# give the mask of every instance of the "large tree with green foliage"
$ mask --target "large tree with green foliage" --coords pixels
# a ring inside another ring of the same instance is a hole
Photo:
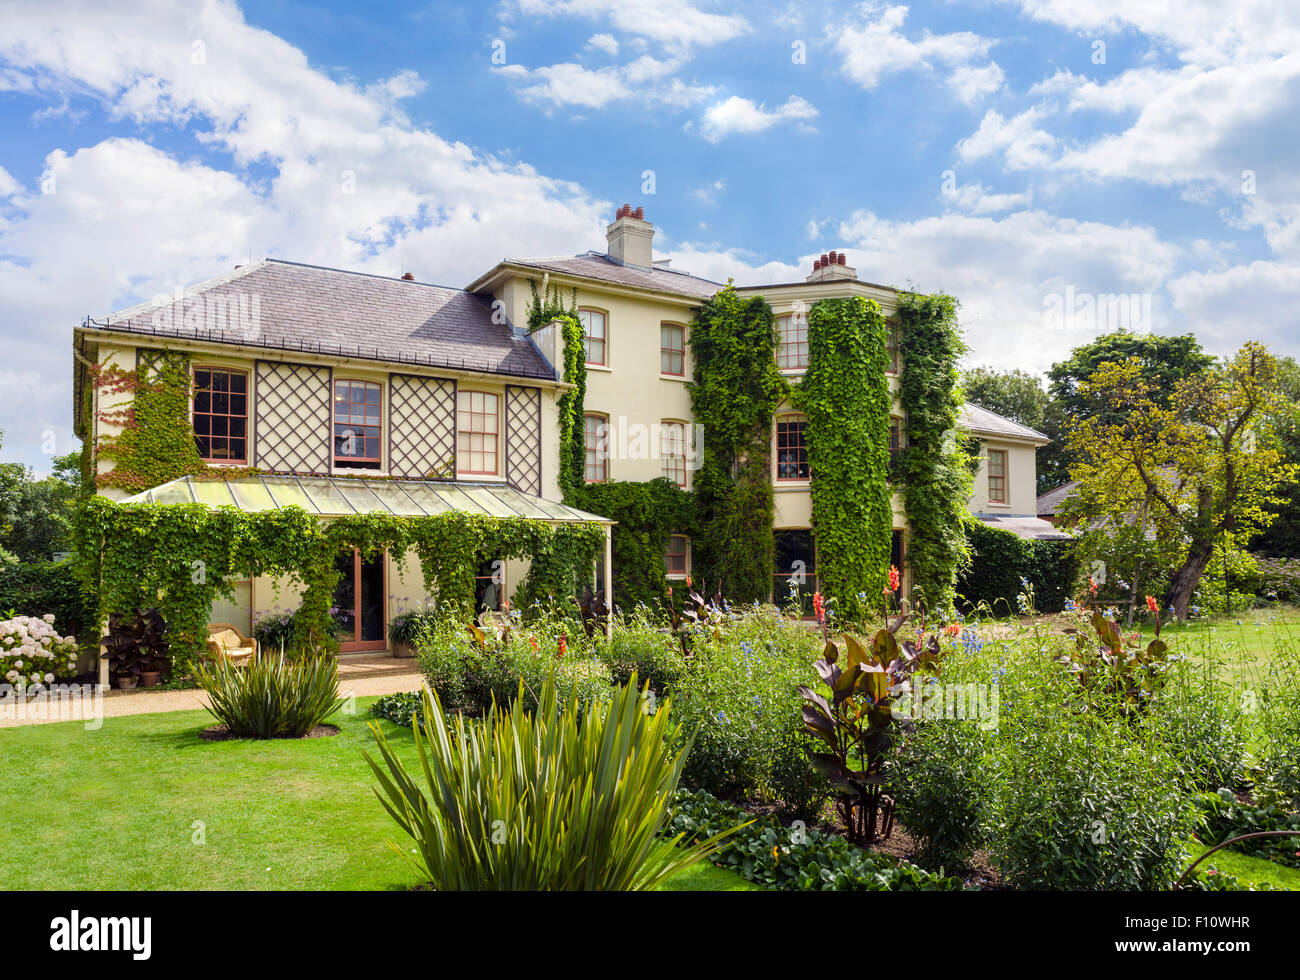
[[[1271,424],[1280,444],[1286,461],[1295,466],[1300,475],[1300,365],[1293,357],[1285,357],[1278,360],[1278,384],[1283,396],[1277,411],[1272,414]],[[1285,501],[1279,509],[1277,518],[1250,547],[1269,556],[1300,558],[1300,477],[1281,488]]]
[[[37,480],[32,470],[23,464],[12,462],[0,463],[0,549],[8,552],[25,562],[48,561],[53,553],[69,549],[72,512],[81,490],[80,454],[76,452],[53,459],[52,475]]]
[[[1169,580],[1167,600],[1178,617],[1185,618],[1190,600],[1221,540],[1241,538],[1267,527],[1282,501],[1278,490],[1296,475],[1285,461],[1271,420],[1283,404],[1276,360],[1263,345],[1250,341],[1228,362],[1184,376],[1166,391],[1163,378],[1137,358],[1101,364],[1077,391],[1082,403],[1093,407],[1070,434],[1069,448],[1078,458],[1071,471],[1080,489],[1066,504],[1067,516],[1119,526],[1130,524],[1140,512],[1161,539],[1185,542],[1184,558]]]

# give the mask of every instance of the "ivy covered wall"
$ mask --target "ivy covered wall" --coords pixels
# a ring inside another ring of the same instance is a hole
[[[899,297],[901,376],[900,401],[906,422],[906,446],[896,472],[903,494],[909,526],[907,562],[913,577],[913,588],[931,609],[948,608],[952,602],[954,581],[968,560],[969,547],[964,527],[973,483],[972,468],[958,430],[962,401],[957,363],[966,349],[957,322],[958,303],[951,295],[904,293]]]
[[[793,402],[807,417],[806,441],[811,473],[812,523],[818,550],[818,579],[821,592],[836,600],[839,615],[856,619],[881,606],[887,589],[893,519],[889,483],[889,429],[892,398],[888,383],[887,326],[878,302],[855,297],[822,300],[814,304],[808,316],[809,366],[793,395]]]
[[[690,343],[694,361],[694,379],[689,383],[695,422],[703,427],[702,463],[694,478],[699,531],[693,542],[693,565],[696,579],[711,591],[717,589],[734,602],[765,601],[769,598],[774,557],[772,525],[774,506],[771,470],[772,415],[789,389],[777,367],[775,322],[770,305],[761,297],[740,298],[730,284],[705,303],[691,324]]]

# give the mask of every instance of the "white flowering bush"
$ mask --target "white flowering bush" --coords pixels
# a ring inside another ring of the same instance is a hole
[[[43,617],[19,616],[0,622],[0,678],[18,690],[23,690],[35,683],[47,684],[75,674],[78,655],[77,640],[72,636],[60,636],[54,627],[54,614],[47,614]]]

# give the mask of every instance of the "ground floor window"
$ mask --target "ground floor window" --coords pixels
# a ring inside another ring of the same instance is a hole
[[[670,537],[665,554],[665,573],[668,578],[683,579],[690,573],[690,545],[688,536],[675,534]]]
[[[475,608],[477,612],[490,611],[501,611],[503,606],[505,583],[505,562],[499,559],[483,558],[481,555],[475,578]]]
[[[811,529],[774,531],[773,600],[780,606],[789,605],[792,596],[799,605],[803,615],[809,616],[813,614],[813,594],[818,590],[815,541]]]

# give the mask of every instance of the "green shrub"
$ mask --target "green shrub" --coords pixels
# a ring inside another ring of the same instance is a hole
[[[1216,665],[1183,659],[1172,663],[1143,720],[1148,729],[1165,747],[1173,758],[1180,784],[1190,792],[1237,786],[1244,778],[1249,734],[1246,715],[1241,711],[1236,692],[1217,677]]]
[[[413,717],[418,723],[423,723],[422,694],[418,692],[400,692],[382,696],[373,703],[370,710],[372,716],[386,719],[402,727],[410,727]]]
[[[680,643],[667,627],[654,621],[646,608],[640,608],[623,622],[615,621],[611,636],[606,640],[602,637],[596,642],[597,657],[607,665],[615,683],[624,684],[634,673],[654,691],[662,693],[672,688],[688,667]]]
[[[668,832],[686,835],[686,839],[707,838],[743,820],[750,821],[724,843],[713,862],[765,887],[782,890],[863,891],[938,891],[961,890],[963,884],[959,878],[934,875],[904,861],[857,847],[838,835],[825,834],[796,824],[788,828],[770,816],[758,817],[722,802],[703,791],[682,792],[675,797]]]
[[[1294,868],[1300,868],[1300,814],[1276,804],[1254,806],[1242,804],[1226,788],[1214,793],[1205,793],[1198,798],[1205,814],[1201,829],[1204,842],[1211,845],[1239,836],[1256,832],[1295,831],[1295,836],[1251,838],[1231,845],[1233,850],[1279,863]]]
[[[988,815],[984,772],[991,736],[975,722],[952,719],[920,723],[904,739],[893,770],[898,774],[891,785],[897,816],[920,847],[918,858],[925,866],[957,870],[967,867],[979,844]]]
[[[641,693],[633,684],[620,687],[609,705],[581,705],[575,690],[562,702],[552,676],[543,682],[535,712],[526,711],[522,689],[510,710],[494,707],[479,721],[457,715],[449,727],[436,696],[424,695],[424,724],[415,730],[415,749],[421,769],[414,779],[376,724],[370,723],[383,764],[365,756],[381,787],[375,792],[388,813],[415,843],[417,869],[439,890],[649,890],[666,878],[710,856],[730,828],[709,839],[680,847],[681,839],[660,837],[689,746],[682,746],[667,703],[652,713],[644,711]]]
[[[196,668],[196,678],[211,702],[209,711],[234,736],[254,738],[302,737],[337,711],[344,704],[338,695],[337,662],[331,657],[308,658],[298,662],[290,662],[278,657],[262,657],[238,668],[222,660]]]
[[[688,785],[725,797],[740,793],[750,798],[775,801],[789,814],[809,816],[816,812],[829,794],[825,781],[811,771],[810,753],[817,750],[803,729],[797,685],[817,682],[812,665],[821,652],[816,633],[780,615],[772,606],[738,616],[721,629],[697,629],[692,638],[695,657],[670,692],[685,727],[696,734],[684,777]]]
[[[611,675],[605,664],[592,658],[592,649],[584,637],[572,635],[572,626],[565,619],[544,617],[525,625],[516,619],[504,634],[492,633],[485,644],[477,643],[467,629],[447,619],[423,624],[416,635],[415,649],[419,665],[429,684],[449,710],[463,710],[476,715],[487,710],[493,702],[507,707],[522,690],[526,708],[534,706],[544,679],[553,675],[563,700],[576,691],[580,702],[607,701],[611,696]],[[566,653],[559,656],[559,637],[566,636]]]
[[[54,627],[60,634],[81,637],[87,632],[97,629],[93,613],[86,603],[73,570],[73,562],[56,562],[0,563],[0,615],[7,615],[9,610],[20,616],[42,617],[49,613],[54,615]]]
[[[1181,845],[1191,831],[1192,814],[1177,784],[1177,764],[1157,745],[1146,745],[1124,730],[1128,725],[1113,718],[1077,713],[1065,698],[1055,706],[1055,719],[1043,712],[1010,726],[1004,709],[996,756],[989,833],[991,854],[1008,882],[1019,888],[1063,890],[1161,890],[1170,887],[1180,872]]]
[[[958,578],[955,588],[960,599],[957,605],[967,612],[985,602],[995,615],[1012,615],[1019,611],[1017,597],[1023,592],[1022,579],[1033,585],[1038,612],[1050,613],[1059,612],[1074,593],[1080,567],[1070,551],[1071,541],[1035,541],[1023,539],[1009,531],[988,526],[974,517],[966,521],[966,531],[972,555],[970,566]]]
[[[1260,744],[1256,797],[1263,803],[1277,803],[1291,810],[1300,810],[1300,658],[1295,651],[1280,651],[1276,653],[1268,674],[1261,679],[1256,697],[1258,711],[1255,717]]]

